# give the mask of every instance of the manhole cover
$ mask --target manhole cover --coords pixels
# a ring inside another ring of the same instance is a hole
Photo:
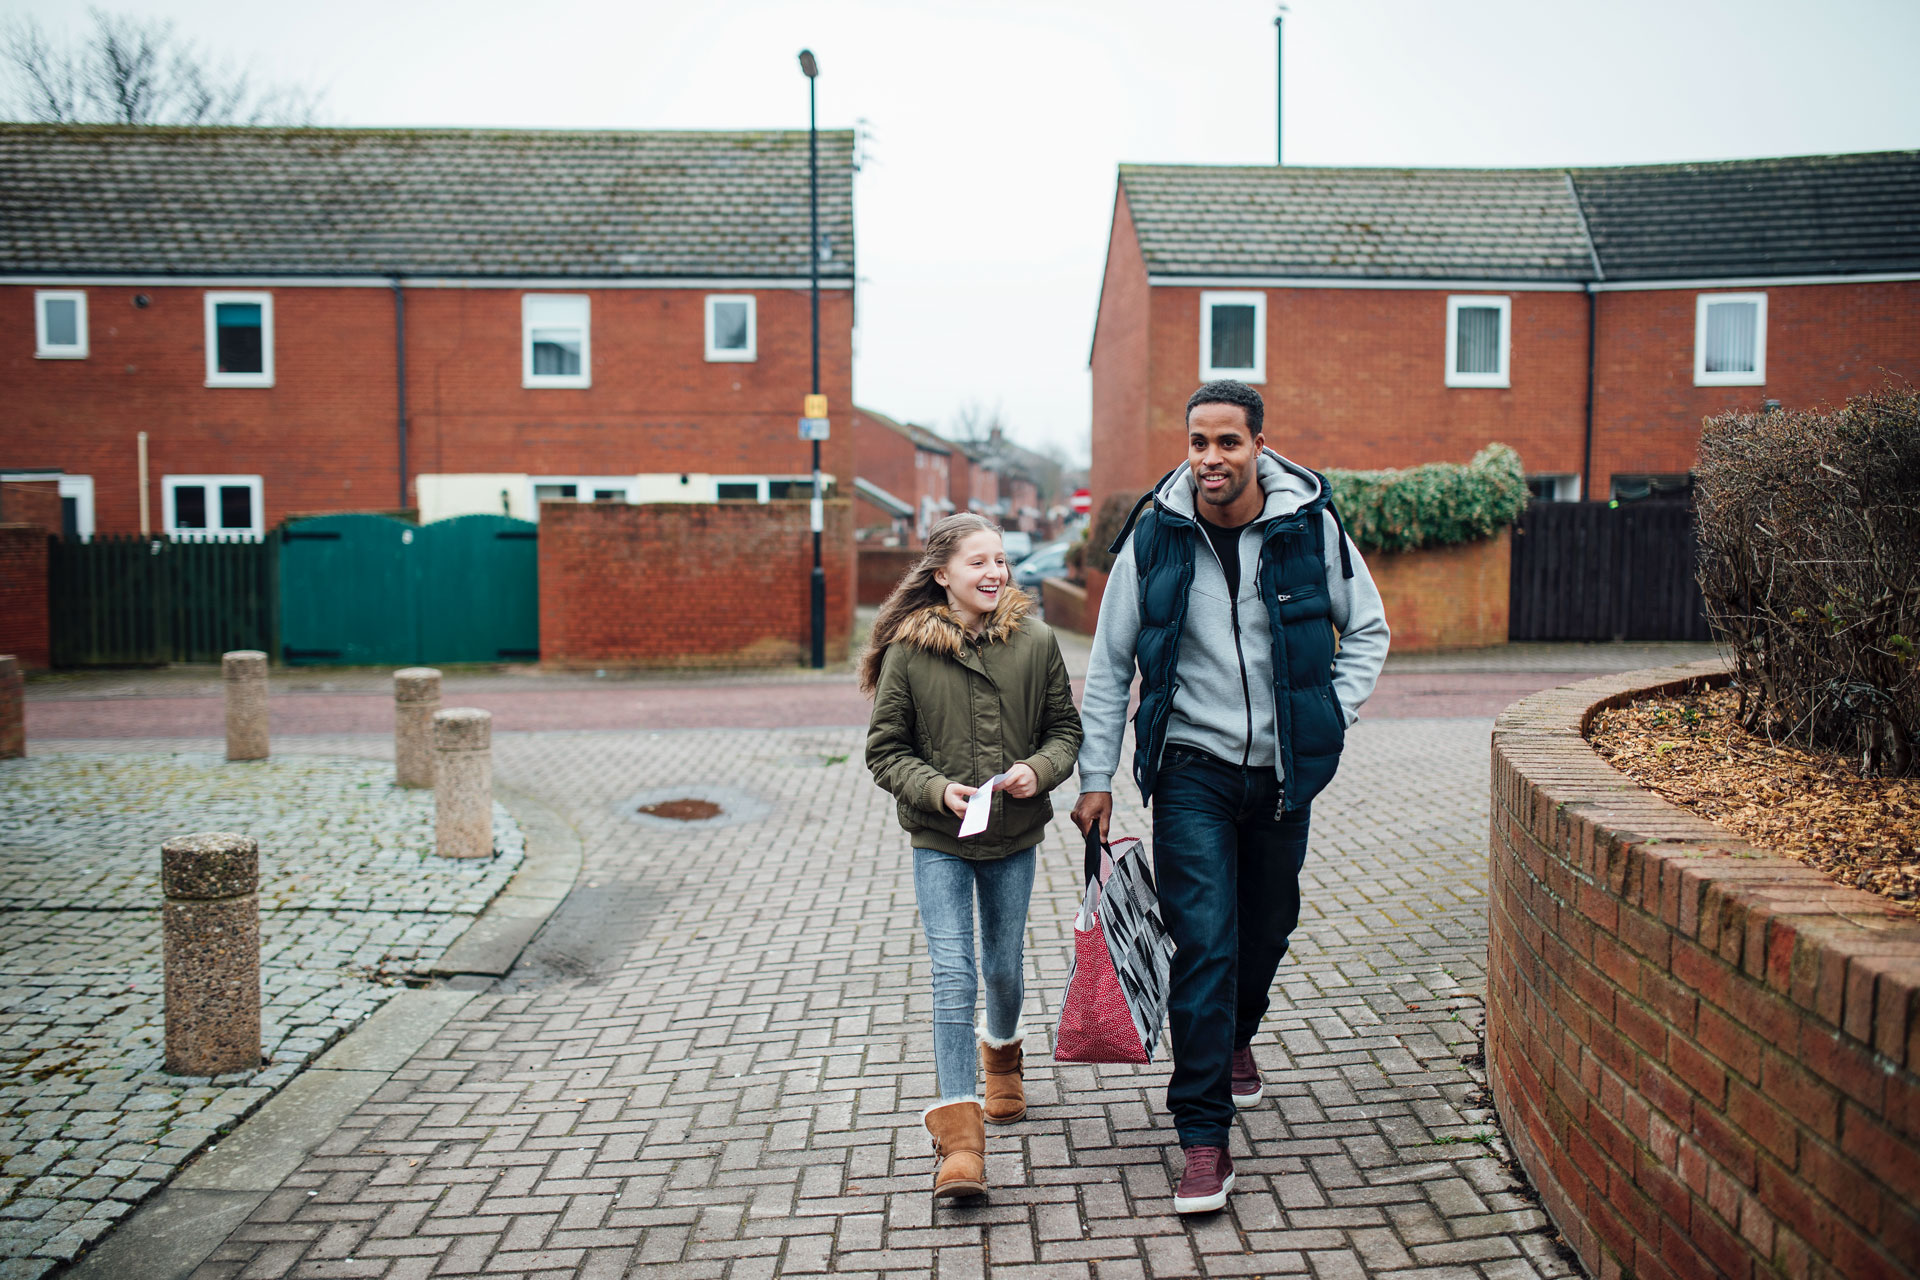
[[[680,783],[676,785],[651,788],[632,796],[616,807],[618,812],[629,821],[663,830],[685,831],[690,826],[715,827],[757,822],[769,816],[771,807],[765,798],[738,787]]]
[[[723,812],[720,806],[708,800],[681,798],[639,806],[636,811],[660,818],[682,821],[703,821],[719,817]]]

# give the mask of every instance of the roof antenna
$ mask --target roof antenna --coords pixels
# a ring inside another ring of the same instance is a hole
[[[1279,4],[1273,21],[1276,28],[1276,166],[1284,165],[1283,96],[1283,73],[1284,69],[1283,52],[1283,21],[1290,8],[1285,4]]]

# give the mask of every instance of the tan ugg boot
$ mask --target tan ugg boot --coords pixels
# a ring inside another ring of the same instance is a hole
[[[980,1052],[985,1084],[984,1093],[984,1111],[987,1122],[995,1124],[1010,1124],[1023,1119],[1027,1111],[1022,1075],[1023,1055],[1021,1038],[1016,1037],[999,1043],[983,1034],[980,1041]]]
[[[984,1157],[985,1132],[983,1107],[975,1098],[935,1104],[923,1113],[923,1122],[933,1142],[934,1152],[940,1163],[936,1172],[933,1191],[935,1199],[977,1196],[986,1193]]]

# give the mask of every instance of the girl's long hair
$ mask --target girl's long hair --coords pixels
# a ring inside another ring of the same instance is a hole
[[[858,666],[860,690],[871,698],[876,690],[885,654],[907,618],[926,606],[947,603],[947,590],[933,578],[936,571],[945,568],[962,540],[980,531],[1002,535],[1001,527],[973,512],[960,512],[942,518],[929,530],[922,556],[906,574],[879,609],[866,647]]]

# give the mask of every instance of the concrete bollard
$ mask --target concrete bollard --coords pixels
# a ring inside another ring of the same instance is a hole
[[[432,788],[434,784],[435,755],[432,724],[441,702],[441,671],[432,668],[414,667],[394,671],[396,780],[399,787]]]
[[[0,655],[0,759],[23,757],[26,753],[26,743],[24,719],[24,680],[17,659],[10,655]]]
[[[202,833],[170,839],[162,847],[165,1068],[175,1074],[206,1077],[259,1069],[262,1062],[258,847],[253,839],[229,833]]]
[[[225,687],[225,703],[228,761],[265,759],[269,756],[267,655],[259,651],[231,651],[223,655],[222,670]]]
[[[457,707],[435,713],[432,720],[435,753],[436,827],[436,853],[442,857],[461,858],[489,857],[493,853],[490,739],[491,713],[485,710]]]

